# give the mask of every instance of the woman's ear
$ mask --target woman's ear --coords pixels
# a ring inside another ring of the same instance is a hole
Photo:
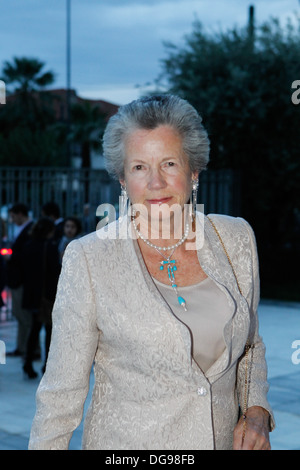
[[[192,172],[192,181],[198,181],[199,175],[200,174],[196,171],[194,172]]]

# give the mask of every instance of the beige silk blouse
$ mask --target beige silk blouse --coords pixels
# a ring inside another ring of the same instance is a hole
[[[171,286],[162,283],[153,277],[153,279],[157,287],[177,318],[189,328],[192,340],[192,354],[194,359],[204,374],[221,355],[225,348],[223,332],[226,323],[230,318],[230,310],[226,296],[218,287],[216,283],[208,277],[199,283],[190,286],[178,287],[178,292],[186,301],[187,312],[178,304],[176,294]]]

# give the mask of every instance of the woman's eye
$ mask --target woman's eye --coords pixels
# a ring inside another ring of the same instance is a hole
[[[168,162],[167,161],[165,165],[168,169],[170,167],[174,167],[175,165],[176,164],[172,161]]]
[[[140,163],[139,165],[135,165],[134,168],[136,170],[141,170],[142,169],[142,165]]]

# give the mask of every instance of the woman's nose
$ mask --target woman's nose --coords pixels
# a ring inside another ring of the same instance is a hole
[[[148,186],[149,189],[160,189],[166,187],[166,182],[163,176],[159,170],[152,170],[149,177]]]

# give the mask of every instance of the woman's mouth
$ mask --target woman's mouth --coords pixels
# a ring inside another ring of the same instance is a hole
[[[150,204],[156,204],[160,205],[166,203],[167,203],[173,198],[171,197],[166,197],[162,198],[148,199],[147,198],[147,202]]]

